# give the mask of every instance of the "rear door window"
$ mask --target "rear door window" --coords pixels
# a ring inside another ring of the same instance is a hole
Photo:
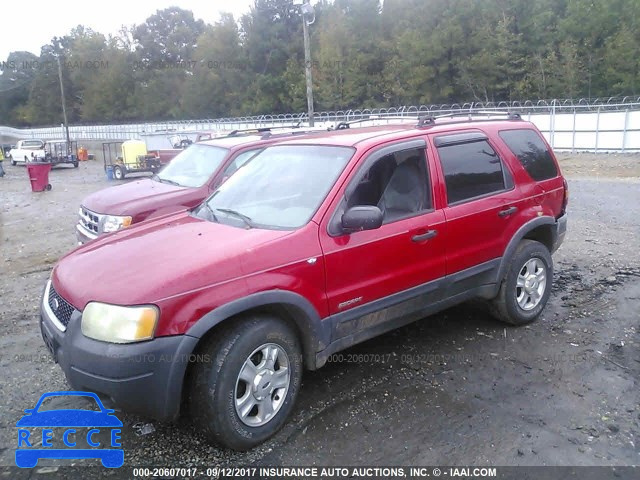
[[[447,193],[448,204],[455,204],[509,189],[511,181],[506,179],[501,160],[495,151],[485,139],[462,143],[445,145],[437,148],[444,174]]]
[[[557,168],[546,144],[537,132],[531,129],[517,129],[500,131],[499,135],[509,148],[515,155],[528,173],[534,180],[539,181],[555,178],[558,174]]]

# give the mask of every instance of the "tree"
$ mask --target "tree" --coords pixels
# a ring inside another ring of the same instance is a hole
[[[182,87],[182,111],[191,116],[208,118],[229,116],[242,114],[241,105],[243,95],[245,91],[243,87],[247,82],[247,65],[241,45],[238,27],[232,15],[228,14],[222,16],[221,20],[204,32],[197,41],[197,46],[193,54],[194,67],[193,74],[187,77]]]
[[[640,46],[640,0],[612,0],[603,3],[590,0],[320,0],[315,2],[316,22],[310,27],[315,111],[356,109],[418,104],[560,98],[637,95],[640,78],[640,60],[636,57]],[[237,22],[228,14],[214,25],[206,25],[189,11],[175,7],[159,10],[140,25],[123,26],[118,35],[109,37],[80,26],[43,46],[39,56],[14,51],[0,71],[0,114],[6,123],[18,125],[59,125],[62,120],[57,58],[61,60],[69,121],[162,120],[166,119],[299,112],[306,110],[305,64],[300,11],[290,0],[255,0],[248,13]]]
[[[27,115],[26,105],[28,101],[31,87],[36,71],[34,66],[38,59],[37,56],[29,52],[10,52],[0,76],[0,117],[6,124],[21,126],[29,123],[29,119]]]
[[[630,26],[622,25],[620,29],[612,36],[605,41],[603,60],[603,69],[607,78],[608,88],[609,95],[637,95],[640,84],[640,62],[638,58],[638,52],[640,49],[640,41],[638,33]]]
[[[283,93],[288,89],[283,76],[287,70],[290,58],[299,63],[303,57],[301,16],[290,0],[256,0],[249,13],[241,17],[241,32],[250,80],[243,104],[243,110],[255,113],[281,113],[289,110],[291,106],[283,102]]]
[[[25,118],[30,125],[60,125],[63,121],[62,104],[60,86],[60,78],[58,68],[58,58],[63,66],[66,60],[65,51],[69,47],[68,38],[62,37],[54,37],[51,43],[42,47],[38,63],[34,65],[35,73],[25,111]],[[78,120],[79,105],[76,104],[76,95],[67,68],[61,68],[62,80],[65,90],[67,117],[69,122],[74,122]]]
[[[83,103],[82,116],[84,120],[92,122],[103,122],[120,121],[134,119],[144,119],[137,111],[134,97],[135,89],[135,80],[133,74],[132,67],[135,61],[135,54],[131,51],[119,48],[120,43],[118,38],[111,38],[103,52],[101,59],[102,65],[100,72],[85,88],[83,92]]]
[[[153,65],[163,64],[170,64],[175,65],[189,61],[196,46],[198,37],[204,32],[205,25],[203,21],[195,19],[192,12],[176,7],[170,7],[159,11],[146,19],[145,23],[136,27],[133,32],[133,37],[136,43],[136,49],[142,62]]]

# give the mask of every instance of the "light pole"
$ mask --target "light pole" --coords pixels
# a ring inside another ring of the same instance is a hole
[[[59,81],[60,85],[62,106],[63,117],[64,123],[64,127],[66,132],[67,150],[69,150],[70,146],[70,141],[69,130],[66,111],[66,106],[65,95],[62,77],[62,72],[60,58],[59,53],[56,57],[57,61]]]
[[[309,124],[310,128],[314,126],[313,86],[312,81],[311,57],[309,31],[309,26],[315,22],[315,12],[313,6],[310,5],[309,0],[294,0],[294,5],[299,5],[302,16],[304,43],[305,65],[305,70],[306,88],[308,112]]]

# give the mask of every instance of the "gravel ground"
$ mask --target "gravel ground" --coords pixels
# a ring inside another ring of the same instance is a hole
[[[207,444],[186,419],[174,424],[161,424],[122,413],[125,464],[170,466],[299,465],[579,465],[636,466],[640,459],[640,352],[640,220],[640,155],[560,155],[571,190],[569,231],[563,247],[554,256],[556,272],[552,297],[540,320],[528,326],[513,329],[493,321],[481,303],[468,303],[354,347],[317,372],[306,372],[296,409],[286,427],[270,441],[245,454],[221,450]],[[4,164],[7,176],[0,178],[0,270],[0,363],[3,373],[0,379],[0,467],[14,465],[15,425],[24,408],[31,408],[43,392],[68,389],[60,368],[52,362],[40,337],[38,323],[39,295],[55,261],[73,247],[77,207],[84,195],[109,185],[98,162],[85,162],[77,169],[62,167],[51,172],[52,192],[30,193],[25,167]],[[27,474],[8,468],[1,472],[5,479]],[[33,471],[50,476],[56,468]],[[143,425],[153,432],[141,435]]]

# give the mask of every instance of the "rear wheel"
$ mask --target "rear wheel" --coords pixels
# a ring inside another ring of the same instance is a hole
[[[553,265],[550,252],[543,244],[532,240],[523,240],[519,245],[508,266],[497,296],[491,303],[491,309],[494,316],[501,321],[515,325],[522,325],[533,321],[540,315],[546,304],[550,295],[553,272]]]
[[[114,178],[118,180],[123,180],[125,177],[125,172],[123,167],[116,165],[113,169],[114,174]]]
[[[265,441],[281,428],[292,409],[300,386],[302,371],[301,349],[295,333],[281,319],[265,315],[238,320],[216,333],[203,347],[204,361],[196,365],[189,398],[189,406],[194,423],[199,426],[210,440],[220,445],[237,450],[245,450]]]

